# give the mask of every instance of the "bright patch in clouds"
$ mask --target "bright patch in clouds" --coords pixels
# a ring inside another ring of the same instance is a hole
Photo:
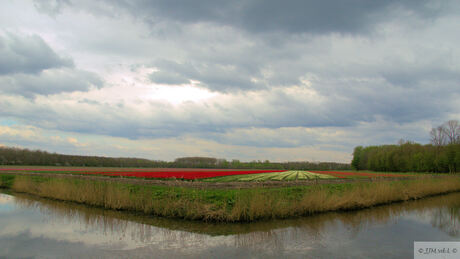
[[[0,144],[75,154],[82,154],[139,157],[170,160],[182,156],[208,156],[231,159],[284,161],[289,160],[332,161],[349,162],[354,146],[360,145],[396,143],[400,138],[427,143],[429,129],[449,119],[459,119],[460,35],[453,33],[460,24],[458,1],[366,1],[358,1],[353,5],[344,5],[341,0],[321,1],[292,1],[281,4],[277,1],[230,1],[224,2],[194,1],[194,9],[187,4],[161,1],[131,1],[129,5],[114,1],[93,1],[19,0],[1,2],[0,10]]]
[[[175,87],[167,86],[156,86],[146,98],[152,100],[165,100],[173,104],[180,104],[184,102],[198,102],[210,99],[211,98],[217,96],[217,94],[204,89],[193,86],[173,86]]]
[[[107,101],[116,101],[135,102],[136,100],[149,101],[156,101],[165,102],[176,105],[186,102],[197,102],[217,96],[217,93],[213,93],[206,89],[202,88],[196,86],[197,82],[192,82],[186,85],[177,85],[175,86],[154,84],[148,80],[148,76],[157,70],[153,68],[140,67],[140,68],[131,69],[127,68],[119,68],[107,74],[106,78],[107,82],[113,87],[108,87],[94,94],[94,99],[99,99],[103,98]],[[91,97],[91,92],[87,94]]]

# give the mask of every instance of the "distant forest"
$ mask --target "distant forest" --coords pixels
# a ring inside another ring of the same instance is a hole
[[[93,156],[64,155],[38,150],[32,150],[8,147],[0,147],[0,165],[25,165],[48,166],[63,166],[96,167],[140,167],[163,168],[200,168],[245,169],[269,169],[292,170],[347,170],[351,169],[351,165],[346,163],[324,162],[288,162],[278,163],[267,161],[260,161],[242,162],[238,160],[226,161],[228,160],[206,157],[188,157],[178,158],[172,162],[134,158],[118,158]]]
[[[430,133],[431,139],[431,144],[423,145],[408,141],[400,141],[399,145],[391,145],[371,146],[365,147],[359,146],[354,149],[352,167],[357,170],[366,170],[396,172],[427,172],[452,173],[460,171],[460,122],[451,120],[436,128],[433,128]]]

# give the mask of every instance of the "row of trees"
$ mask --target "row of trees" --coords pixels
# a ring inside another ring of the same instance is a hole
[[[274,162],[270,162],[269,160],[261,161],[242,162],[237,160],[228,161],[224,159],[220,159],[203,157],[185,157],[183,158],[179,158],[171,163],[171,167],[182,168],[212,168],[235,169],[268,169],[291,170],[347,170],[351,169],[351,165],[346,163],[324,162],[310,162],[306,161],[300,162],[284,162],[280,163]]]
[[[459,172],[460,168],[460,144],[451,144],[443,146],[425,145],[409,142],[399,145],[393,145],[371,146],[365,147],[359,146],[354,149],[352,167],[357,170],[371,170],[376,171],[399,172]]]
[[[44,151],[5,147],[0,147],[0,165],[29,165],[52,166],[90,166],[113,167],[149,167],[154,165],[158,167],[165,163],[161,161],[153,161],[145,159],[133,158],[115,158],[95,156],[88,156],[66,155],[51,153]]]
[[[432,129],[430,133],[431,139],[431,144],[423,145],[412,142],[400,142],[399,145],[391,145],[371,146],[365,147],[359,146],[355,148],[353,154],[352,167],[357,170],[389,171],[412,172],[449,172],[451,173],[460,171],[460,123],[457,121],[449,121],[438,127]]]
[[[88,166],[111,167],[141,167],[164,168],[217,168],[240,169],[264,169],[297,170],[346,170],[351,168],[350,164],[329,162],[292,162],[276,163],[268,161],[261,161],[241,162],[237,160],[228,161],[224,159],[220,159],[208,157],[187,157],[179,158],[172,162],[134,158],[117,158],[94,156],[82,156],[57,154],[39,150],[33,150],[5,147],[0,147],[0,165],[30,165],[53,166]]]

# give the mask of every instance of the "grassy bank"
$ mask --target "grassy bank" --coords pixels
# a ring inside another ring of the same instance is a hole
[[[460,191],[460,177],[430,178],[402,181],[387,181],[363,183],[329,184],[295,187],[272,188],[232,189],[199,189],[176,187],[125,184],[127,183],[77,179],[72,179],[34,176],[0,175],[0,187],[8,188],[18,192],[22,192],[58,200],[70,201],[110,209],[135,211],[160,216],[209,221],[222,221],[229,222],[292,217],[327,211],[357,209],[393,202],[421,198],[427,196],[455,191]]]

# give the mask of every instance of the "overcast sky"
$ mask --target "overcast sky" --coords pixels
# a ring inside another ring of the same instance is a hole
[[[243,160],[296,161],[300,160],[349,162],[354,147],[358,145],[395,144],[400,138],[428,144],[430,129],[450,119],[460,119],[460,1],[397,0],[324,0],[320,1],[304,0],[235,0],[176,0],[106,0],[17,0],[0,2],[0,145],[20,147],[72,154],[136,157],[169,160],[184,156],[205,156]]]

